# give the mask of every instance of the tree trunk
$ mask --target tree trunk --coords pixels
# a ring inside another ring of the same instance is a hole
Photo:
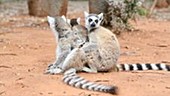
[[[110,27],[111,26],[110,23],[109,15],[108,17],[105,13],[109,12],[108,11],[108,8],[109,6],[107,2],[105,1],[107,0],[89,0],[89,13],[99,14],[100,13],[104,13],[104,18],[103,23],[102,21],[101,25],[107,27],[105,26],[109,27],[108,26]]]
[[[89,0],[89,13],[93,13],[97,14],[102,13],[100,12],[106,13],[109,5],[108,4],[106,1],[107,0]]]
[[[168,7],[168,2],[167,4],[166,0],[158,0],[156,6],[156,7],[161,8],[163,8]]]
[[[35,16],[41,16],[41,17],[50,15],[51,16],[57,16],[66,15],[67,11],[68,0],[28,0],[28,4],[29,14]]]
[[[170,4],[170,0],[166,0],[168,4],[169,6]]]

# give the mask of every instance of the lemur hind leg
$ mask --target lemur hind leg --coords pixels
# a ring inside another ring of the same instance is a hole
[[[84,57],[82,52],[81,54],[81,50],[80,52],[79,48],[77,48],[73,49],[69,54],[68,53],[65,59],[61,61],[63,61],[62,63],[57,66],[48,70],[47,71],[48,74],[57,74],[62,73],[67,70],[71,68],[75,68],[77,70],[81,70],[83,68],[83,64],[85,61],[84,62],[85,58],[85,55]],[[58,60],[60,60],[59,58]]]
[[[71,68],[75,68],[77,70],[82,70],[83,67],[86,61],[84,60],[86,60],[85,55],[83,51],[83,50],[80,49],[80,48],[76,48],[74,49],[68,54],[61,67],[61,69],[65,70],[64,71]]]
[[[83,71],[90,73],[97,73],[97,68],[93,66],[88,65],[90,66],[88,67],[84,66],[82,70]]]
[[[96,53],[97,49],[97,45],[94,43],[86,43],[82,48],[85,54],[86,58],[88,61],[86,63],[84,69],[83,67],[83,71],[90,73],[97,73],[98,71],[98,70],[95,65],[96,64],[98,64],[98,62],[94,60],[92,59],[94,59],[92,54]]]
[[[48,70],[53,69],[57,67],[62,65],[65,59],[66,58],[70,51],[66,51],[62,53],[61,53],[58,58],[59,59],[56,59],[54,63],[50,64],[49,65],[47,69]]]
[[[56,67],[49,70],[48,71],[49,74],[56,74],[61,73],[71,68],[75,68],[78,71],[84,71],[90,73],[97,73],[97,69],[95,65],[97,65],[94,63],[99,63],[94,61],[96,60],[92,60],[89,58],[93,57],[92,53],[93,55],[96,51],[97,47],[95,44],[91,44],[87,43],[85,45],[80,48],[76,48],[71,51],[63,61],[65,61],[61,63],[61,64]]]
[[[60,67],[64,70],[66,70],[70,68],[74,68],[78,71],[84,71],[90,73],[97,73],[97,68],[96,70],[95,66],[94,66],[88,61],[88,57],[87,59],[86,56],[84,52],[84,50],[77,48],[71,52],[67,57],[63,63],[62,67]]]
[[[69,53],[70,52],[67,51],[63,52],[63,53],[59,55],[58,59],[56,59],[56,61],[52,64],[50,64],[45,72],[47,74],[51,74],[60,73],[61,69],[61,67],[65,59]]]

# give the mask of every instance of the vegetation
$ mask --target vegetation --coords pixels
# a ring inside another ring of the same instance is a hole
[[[147,13],[147,11],[143,8],[141,7],[142,3],[142,1],[140,0],[107,0],[109,7],[108,6],[108,11],[109,12],[105,13],[105,17],[103,23],[103,25],[107,27],[108,25],[112,30],[113,28],[113,32],[118,34],[123,31],[126,30],[131,30],[132,28],[132,27],[129,23],[129,19],[134,18],[136,17],[134,16],[138,14],[141,15],[146,15]]]

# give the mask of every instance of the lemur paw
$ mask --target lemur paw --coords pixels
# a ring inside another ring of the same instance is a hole
[[[54,64],[49,64],[47,68],[47,70],[52,69],[53,69],[57,66]]]
[[[51,68],[46,70],[45,73],[45,74],[49,74],[53,75],[62,73],[64,71],[60,68],[56,67],[55,68]]]

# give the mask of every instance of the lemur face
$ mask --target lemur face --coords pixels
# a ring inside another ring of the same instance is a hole
[[[99,21],[97,17],[96,16],[92,16],[88,18],[88,22],[90,26],[90,27],[95,28],[93,27],[97,27]]]
[[[100,26],[100,24],[103,19],[103,13],[98,14],[100,15],[94,14],[89,14],[86,12],[84,12],[85,18],[85,25],[88,30],[94,29]]]

